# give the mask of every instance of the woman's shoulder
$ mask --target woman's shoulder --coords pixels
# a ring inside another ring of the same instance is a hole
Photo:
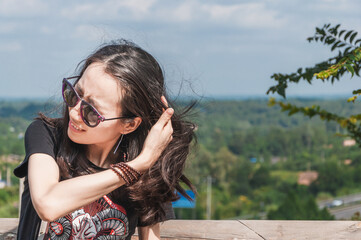
[[[26,131],[24,140],[25,144],[25,150],[26,154],[23,162],[18,166],[14,169],[14,174],[19,177],[23,177],[27,175],[27,166],[29,157],[33,154],[38,153],[43,153],[49,155],[55,159],[58,151],[61,137],[61,129],[55,125],[49,124],[41,119],[36,119],[29,125]]]
[[[40,118],[36,118],[30,123],[27,129],[43,130],[44,129],[53,131],[57,129],[56,124],[54,123],[49,122],[44,120]],[[56,119],[55,121],[61,121],[57,119]]]
[[[28,138],[34,138],[47,136],[47,135],[55,140],[60,136],[61,130],[59,126],[57,126],[58,124],[47,122],[45,120],[41,119],[35,119],[28,127],[25,134],[25,140]],[[56,120],[59,121],[61,120]]]

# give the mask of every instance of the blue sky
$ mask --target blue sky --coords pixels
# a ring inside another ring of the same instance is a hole
[[[201,96],[265,96],[265,92],[274,83],[270,76],[276,72],[288,73],[294,71],[299,67],[309,66],[333,55],[328,48],[320,44],[308,43],[305,38],[312,35],[316,26],[321,26],[325,23],[341,23],[343,28],[356,30],[361,33],[361,0],[283,0],[205,1],[197,0],[189,1],[143,0],[65,1],[25,0],[0,0],[0,98],[15,97],[39,98],[60,97],[61,79],[74,73],[77,64],[101,44],[110,40],[120,38],[130,39],[148,51],[158,59],[165,71],[167,84],[171,92],[176,95],[181,86],[181,95],[192,95],[190,87]],[[352,89],[361,88],[360,78],[345,77],[340,83],[330,84],[322,84],[317,81],[311,86],[305,84],[291,85],[288,92],[290,96],[321,96],[338,95],[351,96]]]

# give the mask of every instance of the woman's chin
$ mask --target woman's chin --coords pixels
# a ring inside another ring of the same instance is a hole
[[[74,132],[70,129],[68,127],[67,134],[68,136],[71,141],[78,144],[87,144],[86,142],[82,141],[81,137],[78,136],[78,134],[74,134]]]

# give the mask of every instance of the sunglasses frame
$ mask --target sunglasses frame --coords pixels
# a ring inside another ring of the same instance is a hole
[[[71,83],[67,80],[72,79],[78,78],[81,76],[75,76],[73,77],[63,78],[62,89],[62,94],[63,100],[68,107],[75,107],[81,100],[80,109],[80,113],[82,121],[89,127],[93,128],[99,125],[100,122],[102,122],[110,120],[122,119],[126,119],[135,118],[133,117],[127,116],[123,116],[112,118],[106,118],[101,115],[95,107],[80,97],[76,90],[75,89],[72,83]],[[83,114],[83,110],[85,105],[89,105],[94,113],[97,115],[97,121],[95,125],[91,125],[88,120],[85,120],[85,118]],[[67,85],[71,88],[71,90],[75,92],[77,98],[77,102],[74,106],[70,106],[66,99],[64,95],[65,89]]]

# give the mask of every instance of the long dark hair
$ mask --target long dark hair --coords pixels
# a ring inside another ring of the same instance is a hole
[[[118,40],[102,46],[79,65],[79,76],[82,76],[86,68],[93,63],[103,63],[105,67],[105,72],[113,76],[124,90],[121,102],[122,115],[129,116],[137,116],[142,118],[142,122],[135,131],[124,136],[119,153],[118,161],[129,161],[137,157],[141,151],[148,132],[162,114],[162,109],[166,107],[161,100],[162,94],[168,99],[165,88],[163,71],[154,57],[133,43],[125,40]],[[138,182],[125,189],[134,203],[145,224],[152,224],[163,218],[165,213],[162,207],[164,202],[174,201],[178,199],[177,191],[190,200],[180,182],[184,183],[195,192],[196,190],[187,177],[182,174],[185,164],[191,143],[195,137],[194,130],[196,125],[184,119],[195,104],[191,104],[180,112],[172,101],[168,103],[176,110],[171,120],[173,128],[173,139],[152,168],[142,176]],[[69,116],[68,108],[64,105],[63,117],[59,119],[54,119],[41,115],[42,120],[62,129],[61,143],[56,161],[60,169],[61,178],[66,179],[103,170],[90,162],[86,157],[85,146],[71,141],[67,135]],[[121,158],[125,152],[126,159]]]

